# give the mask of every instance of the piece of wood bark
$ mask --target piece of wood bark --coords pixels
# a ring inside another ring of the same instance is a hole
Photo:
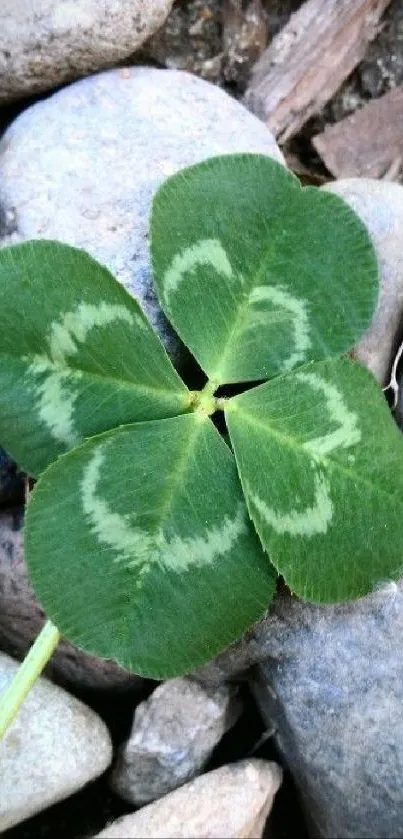
[[[367,45],[377,34],[380,17],[392,0],[307,0],[270,44],[255,66],[250,83],[245,94],[244,101],[248,108],[267,123],[268,127],[281,143],[297,133],[308,119],[325,105],[364,56]]]
[[[398,172],[400,166],[395,164],[403,161],[403,85],[390,91],[378,99],[372,101],[342,121],[326,128],[324,132],[313,138],[313,144],[329,171],[336,177],[359,177],[386,178],[395,166]]]

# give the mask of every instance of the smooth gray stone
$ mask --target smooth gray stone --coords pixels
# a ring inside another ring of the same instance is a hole
[[[113,822],[97,835],[97,839],[199,839],[261,839],[273,801],[282,781],[282,769],[275,763],[254,759],[250,759],[223,766],[201,776],[135,812]]]

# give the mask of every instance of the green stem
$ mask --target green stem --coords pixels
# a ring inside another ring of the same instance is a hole
[[[203,395],[207,397],[213,397],[215,392],[218,388],[218,384],[213,380],[208,380],[199,395]]]
[[[0,741],[4,735],[14,719],[33,685],[40,675],[49,660],[61,637],[57,628],[48,620],[10,683],[0,695]]]
[[[218,387],[218,385],[214,380],[209,380],[201,391],[193,391],[193,400],[194,410],[199,411],[203,414],[210,416],[216,411],[217,407],[216,403],[217,401],[214,396],[214,394]]]

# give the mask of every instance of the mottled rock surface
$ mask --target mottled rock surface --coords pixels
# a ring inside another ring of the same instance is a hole
[[[158,186],[165,178],[184,167],[214,155],[236,152],[260,152],[282,162],[282,156],[274,140],[263,124],[238,103],[213,85],[182,72],[147,68],[109,71],[83,80],[34,105],[17,118],[4,135],[0,144],[0,212],[8,221],[8,234],[0,239],[0,246],[34,238],[56,239],[82,248],[110,268],[114,274],[138,300],[164,339],[172,354],[177,356],[177,345],[160,312],[152,286],[148,246],[148,229],[151,200]]]
[[[5,651],[20,658],[24,656],[44,625],[44,616],[31,588],[27,576],[23,550],[22,525],[22,511],[13,513],[4,512],[0,514],[0,648]],[[61,641],[53,655],[46,673],[63,685],[81,688],[113,691],[128,690],[135,690],[143,684],[143,680],[119,667],[115,662],[103,660],[88,655],[65,641]]]
[[[60,688],[41,678],[33,688],[5,736],[0,748],[0,832],[22,821],[79,790],[87,783],[100,775],[109,765],[112,755],[112,746],[107,728],[100,718],[92,711]],[[0,693],[11,680],[18,666],[12,659],[0,652]]]
[[[141,839],[160,839],[260,839],[276,793],[281,783],[282,773],[277,764],[255,759],[244,761],[219,768],[202,776],[136,812],[120,819],[98,834],[99,839]]]
[[[277,745],[293,775],[300,792],[313,835],[327,839],[390,839],[403,836],[403,790],[401,781],[403,774],[403,582],[387,584],[370,596],[346,605],[321,607],[302,603],[289,597],[277,600],[273,614],[256,628],[256,640],[267,660],[257,668],[256,696],[267,725],[275,727]]]
[[[233,690],[228,686],[207,690],[188,678],[179,678],[167,681],[156,688],[149,699],[138,706],[135,712],[132,730],[128,740],[121,749],[112,777],[112,786],[117,793],[133,804],[140,806],[156,799],[175,789],[193,778],[200,772],[223,735],[236,720],[241,707],[236,701]]]
[[[119,63],[141,46],[164,22],[171,8],[173,0],[154,0],[150,3],[143,0],[63,0],[37,0],[28,3],[23,0],[2,0],[0,39],[0,103],[41,92],[76,78]]]

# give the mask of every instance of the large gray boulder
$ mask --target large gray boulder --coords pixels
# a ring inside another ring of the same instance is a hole
[[[0,54],[0,104],[52,88],[76,78],[121,62],[142,45],[164,22],[172,6],[173,0],[153,0],[149,3],[141,0],[62,0],[1,0]]]
[[[259,664],[254,689],[262,713],[269,727],[275,730],[276,743],[295,779],[313,835],[325,839],[398,839],[403,836],[403,583],[389,583],[370,596],[346,605],[321,607],[302,603],[289,597],[277,601],[273,614],[256,629],[255,635],[264,663]]]

